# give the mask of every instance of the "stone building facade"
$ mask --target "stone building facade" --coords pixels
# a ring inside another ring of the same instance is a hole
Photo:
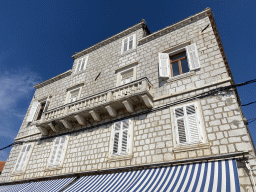
[[[0,179],[1,183],[5,185],[20,183],[25,180],[35,180],[55,176],[64,176],[68,174],[93,173],[128,168],[133,169],[151,165],[184,164],[194,162],[236,159],[240,187],[241,191],[253,191],[254,181],[254,174],[250,170],[249,165],[253,168],[256,164],[254,159],[255,149],[244,117],[240,106],[240,102],[236,88],[217,89],[235,84],[224,52],[211,10],[207,8],[201,12],[153,33],[150,32],[144,20],[137,24],[84,50],[73,55],[74,63],[72,69],[34,86],[36,90],[28,110],[15,141],[20,141],[25,143],[13,146]]]

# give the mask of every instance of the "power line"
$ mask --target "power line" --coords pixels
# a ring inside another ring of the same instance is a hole
[[[178,104],[184,103],[189,101],[214,95],[222,91],[226,91],[232,88],[239,87],[253,83],[255,83],[256,81],[256,79],[252,79],[254,80],[247,81],[243,83],[240,83],[236,85],[231,85],[214,89],[185,99],[183,99],[170,103],[151,109],[137,113],[124,117],[98,124],[94,125],[89,126],[91,127],[86,127],[81,129],[75,130],[68,132],[55,135],[46,137],[42,137],[38,139],[36,139],[25,141],[16,141],[13,143],[7,146],[0,149],[0,151],[10,147],[12,146],[24,144],[25,143],[42,141],[48,139],[54,138],[60,136],[67,135],[84,131],[85,130],[94,128],[102,126],[109,124],[111,124],[115,122],[127,119],[138,116],[147,114],[161,110],[165,109]]]
[[[256,103],[256,101],[253,102],[251,102],[246,104],[240,105],[242,106],[246,106]]]

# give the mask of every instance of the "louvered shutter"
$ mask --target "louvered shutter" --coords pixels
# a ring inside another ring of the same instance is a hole
[[[19,158],[16,165],[15,171],[18,172],[25,171],[25,168],[28,162],[29,157],[32,150],[32,144],[28,144],[30,145],[27,145],[23,147]]]
[[[49,160],[49,167],[57,166],[60,165],[63,160],[65,153],[64,154],[65,150],[65,144],[66,144],[65,142],[67,138],[66,136],[61,136],[63,137],[57,137],[54,144],[53,148],[52,153]]]
[[[39,109],[40,103],[36,101],[34,103],[33,101],[28,117],[27,118],[27,122],[29,122],[33,121]]]
[[[118,123],[117,121],[114,125],[113,135],[113,139],[112,154],[114,155],[118,155],[119,153],[120,138],[121,126],[122,126],[121,123],[122,123],[120,120]]]
[[[127,38],[123,40],[123,52],[126,52],[127,51],[128,43],[128,38]]]
[[[126,120],[122,121],[122,134],[120,138],[121,140],[120,144],[121,142],[120,148],[121,148],[120,150],[121,154],[127,154],[128,150],[128,137],[130,124],[130,120]]]
[[[200,66],[198,54],[197,50],[196,45],[194,42],[193,44],[186,46],[186,52],[188,60],[188,62],[190,70],[194,70],[200,68]]]
[[[89,58],[88,54],[84,59],[84,65],[82,69],[83,70],[85,70],[88,62],[88,56]]]
[[[134,49],[133,48],[133,36],[130,36],[129,39],[129,49],[128,50]]]
[[[189,142],[192,143],[198,143],[200,139],[199,134],[200,136],[199,131],[199,129],[197,117],[196,112],[195,105],[194,104],[186,106],[187,125],[188,130],[189,134]]]
[[[82,60],[80,59],[79,58],[78,63],[76,69],[76,73],[80,71]]]
[[[170,61],[169,54],[165,53],[159,53],[159,75],[160,77],[169,78],[170,74]]]
[[[187,133],[185,125],[185,118],[184,111],[183,107],[179,107],[181,108],[177,108],[174,110],[175,118],[176,134],[177,142],[181,144],[188,142],[187,141]]]
[[[136,34],[134,34],[133,37],[133,49],[137,48],[136,47]]]
[[[43,113],[47,110],[49,103],[50,99],[49,95],[48,98],[46,100],[45,107],[44,105]]]

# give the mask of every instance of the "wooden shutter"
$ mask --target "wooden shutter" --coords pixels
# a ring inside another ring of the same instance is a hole
[[[40,103],[36,101],[34,103],[33,101],[28,117],[27,118],[27,122],[30,122],[34,120],[35,116],[36,116],[39,109]]]
[[[136,38],[136,34],[134,34],[133,37],[133,49],[137,48],[136,47],[136,41],[137,43]]]
[[[76,69],[76,73],[80,71],[82,60],[80,59],[79,58],[78,63]]]
[[[176,136],[178,143],[182,144],[187,142],[187,133],[185,125],[185,118],[184,111],[183,107],[179,107],[181,108],[177,108],[174,110],[175,118],[176,134]]]
[[[84,59],[84,65],[82,69],[83,70],[85,70],[88,62],[88,56],[89,58],[88,54]]]
[[[169,54],[165,53],[159,53],[159,75],[160,77],[169,78],[170,74],[170,61]]]
[[[25,171],[25,168],[28,162],[29,157],[32,150],[32,144],[28,144],[28,145],[23,146],[22,150],[18,159],[17,164],[16,162],[15,172],[18,172]]]
[[[49,159],[49,165],[47,166],[51,167],[60,165],[63,160],[65,153],[65,146],[67,138],[66,136],[61,136],[63,137],[57,137],[55,140],[53,148],[52,153]]]
[[[200,66],[198,54],[197,50],[196,45],[195,43],[192,44],[187,46],[186,49],[187,59],[188,57],[188,62],[190,70],[194,70],[200,68]]]
[[[189,142],[192,143],[198,143],[200,139],[199,136],[199,129],[197,117],[196,112],[195,105],[194,104],[186,106],[187,125],[188,130],[189,134]]]

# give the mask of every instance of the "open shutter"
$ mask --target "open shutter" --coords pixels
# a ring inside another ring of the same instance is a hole
[[[185,120],[184,111],[183,107],[179,107],[181,108],[177,108],[174,110],[175,116],[175,120],[176,132],[176,136],[178,143],[183,144],[183,143],[187,143],[187,132],[185,126]]]
[[[188,62],[190,70],[194,70],[200,68],[200,66],[198,54],[197,50],[196,45],[194,42],[193,44],[186,46],[186,52],[188,60]]]
[[[120,138],[121,126],[121,120],[120,122],[116,122],[114,125],[113,138],[113,140],[112,144],[113,142],[112,154],[114,155],[118,155],[119,153],[119,145],[120,141],[119,143]]]
[[[36,115],[38,110],[39,110],[40,103],[36,101],[34,103],[33,101],[28,117],[27,118],[27,122],[30,122],[34,120],[35,116]]]
[[[121,153],[123,154],[127,154],[128,150],[128,136],[130,124],[130,120],[126,120],[122,121],[122,132],[121,143],[122,143],[120,147],[121,147]]]
[[[79,58],[78,63],[76,69],[76,73],[80,71],[82,60],[80,59]]]
[[[49,95],[48,97],[45,104],[43,111],[43,113],[47,110],[49,103],[50,99]]]
[[[200,139],[199,134],[199,130],[198,121],[197,119],[195,105],[194,104],[186,106],[187,121],[187,125],[189,132],[189,137],[190,143],[198,143]]]
[[[159,53],[159,73],[160,77],[169,78],[170,74],[170,61],[169,54],[165,53]]]
[[[83,70],[85,70],[88,62],[88,56],[89,58],[88,54],[84,59],[84,65],[82,69]]]
[[[134,34],[133,37],[133,49],[137,48],[136,47],[136,34]]]

